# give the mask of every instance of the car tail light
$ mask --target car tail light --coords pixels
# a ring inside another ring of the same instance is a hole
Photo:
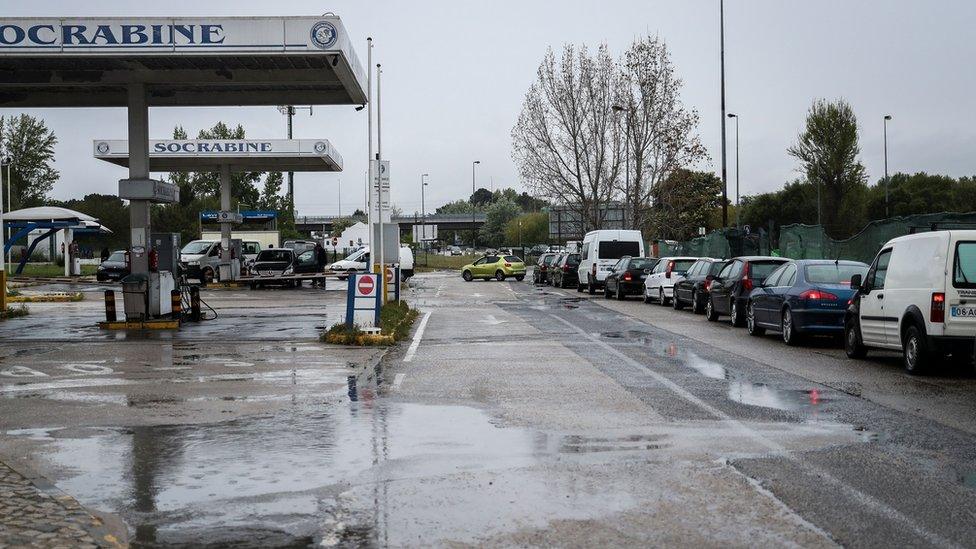
[[[632,279],[632,274],[629,272],[625,272],[623,276],[623,280],[626,281],[631,281]]]
[[[753,290],[753,283],[750,277],[750,264],[746,263],[743,268],[742,283],[742,287],[746,292]]]
[[[802,292],[799,297],[802,299],[824,301],[835,301],[839,298],[837,296],[831,293],[816,289],[812,289]]]
[[[668,262],[665,274],[665,277],[669,279],[672,277],[673,268],[674,268],[675,263],[673,260]]]
[[[940,292],[932,294],[931,303],[930,318],[931,322],[938,323],[943,323],[945,314],[945,294]]]
[[[568,265],[563,265],[562,267],[562,271],[565,272],[570,272],[570,266]]]

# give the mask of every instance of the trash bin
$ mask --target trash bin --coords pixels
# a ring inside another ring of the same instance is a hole
[[[148,317],[149,275],[146,273],[135,273],[129,275],[122,279],[124,306],[125,313],[127,320],[144,319]]]

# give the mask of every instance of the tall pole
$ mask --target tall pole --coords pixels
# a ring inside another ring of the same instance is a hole
[[[735,120],[735,164],[736,180],[735,203],[736,206],[735,215],[736,228],[740,227],[740,213],[739,209],[740,197],[740,175],[739,152],[739,117],[734,113],[728,113],[727,117]]]
[[[6,261],[0,261],[0,314],[5,314],[7,309],[7,305],[6,270]],[[4,231],[3,230],[4,226],[3,217],[4,209],[2,189],[0,189],[0,255],[5,247]],[[0,185],[2,185],[3,178],[2,165],[0,165]],[[9,185],[9,174],[8,176],[8,187]]]
[[[426,248],[426,244],[425,219],[425,187],[429,184],[424,180],[430,175],[425,173],[421,175],[421,195],[422,201],[421,224],[421,242],[424,243],[424,247]]]
[[[295,215],[294,200],[294,172],[288,171],[288,195],[289,207],[293,220]],[[287,136],[288,140],[293,140],[293,117],[295,113],[295,108],[291,105],[287,105]]]
[[[373,153],[373,127],[372,76],[372,63],[371,63],[373,43],[371,36],[367,40],[367,100],[368,136],[368,167],[373,164],[374,160]],[[374,254],[375,259],[375,250],[372,245],[373,220],[372,217],[372,191],[371,187],[373,184],[369,177],[370,170],[367,169],[366,179],[367,181],[366,189],[367,195],[366,202],[367,224],[367,243]]]
[[[11,169],[12,165],[12,158],[8,158],[7,164],[6,183],[7,181],[6,211],[9,213],[12,209],[11,189],[12,185]],[[7,262],[11,263],[11,251],[7,250]],[[7,226],[7,239],[9,240],[11,236],[11,228]],[[2,223],[0,223],[0,227],[2,227]],[[2,246],[0,246],[0,250],[2,250]]]
[[[337,197],[337,201],[338,217],[341,218],[341,177],[337,179],[337,184],[338,188]]]
[[[476,165],[480,164],[480,160],[472,161],[472,194],[471,198],[472,206],[472,250],[476,249],[476,206],[474,199],[476,179],[475,172]]]
[[[883,119],[884,149],[884,163],[885,185],[885,219],[889,218],[890,214],[889,203],[889,189],[890,183],[888,169],[887,140],[887,122],[892,119],[892,115],[885,115]]]
[[[380,64],[377,64],[377,143],[377,174],[378,204],[379,244],[379,251],[378,255],[380,268],[379,272],[383,282],[383,290],[384,300],[387,291],[386,286],[386,274],[384,240],[384,228],[382,175],[380,169],[382,159],[381,146],[382,141],[381,122],[381,78],[382,72]]]
[[[721,132],[722,136],[721,145],[723,194],[722,212],[723,227],[728,226],[728,192],[726,158],[726,117],[725,94],[725,72],[724,39],[724,0],[720,0],[720,47],[721,111]]]

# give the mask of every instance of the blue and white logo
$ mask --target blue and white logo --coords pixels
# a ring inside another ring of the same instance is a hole
[[[334,25],[327,21],[320,21],[311,28],[310,36],[313,43],[318,47],[322,49],[327,49],[331,47],[336,43],[338,35],[337,31]]]
[[[314,148],[315,152],[321,154],[325,152],[326,148],[326,144],[321,141],[319,141],[314,144]]]
[[[110,147],[108,143],[104,142],[99,142],[96,147],[98,152],[98,153],[103,155],[108,153],[110,151]]]

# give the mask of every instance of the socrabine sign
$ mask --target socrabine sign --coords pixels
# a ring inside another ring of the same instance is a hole
[[[238,50],[248,51],[278,48],[288,51],[313,50],[348,50],[348,39],[337,17],[174,18],[136,18],[106,17],[102,18],[10,18],[0,21],[0,50],[7,54],[24,54],[49,53],[53,50],[66,53],[99,51],[107,54],[132,53],[157,54],[162,50],[197,52]]]
[[[243,162],[247,164],[262,159],[319,159],[330,165],[334,165],[332,170],[318,170],[322,171],[341,171],[343,164],[342,158],[328,140],[320,139],[296,139],[294,140],[150,140],[149,145],[150,162],[160,159],[193,159],[203,161],[213,160],[214,164]],[[93,145],[94,158],[122,165],[128,161],[129,153],[128,140],[94,140]]]

